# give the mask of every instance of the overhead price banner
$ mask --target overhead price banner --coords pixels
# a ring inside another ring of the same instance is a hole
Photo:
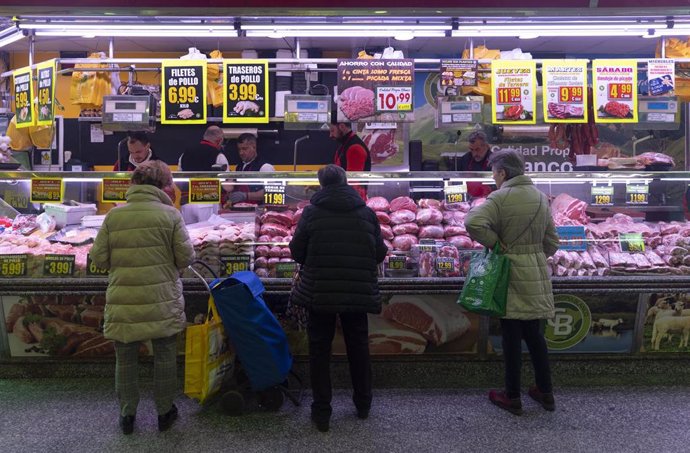
[[[64,188],[63,180],[59,178],[31,178],[31,203],[41,203],[50,202],[61,203],[63,198]]]
[[[189,192],[189,203],[202,203],[206,204],[211,203],[219,203],[221,195],[221,187],[219,179],[190,179]]]
[[[126,195],[127,191],[131,185],[131,180],[128,178],[102,178],[102,197],[101,201],[105,203],[113,203],[126,202]]]
[[[38,90],[37,91],[37,119],[36,124],[39,126],[51,126],[54,120],[55,104],[55,83],[56,65],[55,58],[46,62],[37,65]]]
[[[338,88],[337,105],[337,118],[339,122],[409,122],[414,121],[414,59],[339,59],[337,64]]]
[[[638,123],[637,69],[637,62],[633,59],[619,59],[617,60],[594,60],[592,65],[595,118],[597,123]]]
[[[16,123],[17,128],[29,127],[35,125],[35,118],[33,106],[33,90],[32,71],[30,67],[27,67],[14,71],[13,76]]]
[[[670,94],[675,88],[675,59],[649,59],[647,65],[647,76],[650,95],[655,96]]]
[[[223,123],[269,123],[269,99],[268,60],[224,60],[223,92],[225,93],[223,107]]]
[[[205,124],[207,120],[206,111],[207,68],[205,60],[162,60],[162,81],[161,124]]]
[[[536,62],[532,61],[500,60],[494,60],[491,64],[492,110],[492,119],[494,124],[536,124]]]
[[[587,79],[587,60],[544,60],[542,64],[544,121],[558,123],[587,123],[587,104],[588,100]]]
[[[450,59],[441,59],[441,73],[440,82],[442,87],[477,86],[477,72],[478,60]]]

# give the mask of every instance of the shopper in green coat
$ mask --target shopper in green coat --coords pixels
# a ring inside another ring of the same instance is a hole
[[[120,403],[120,425],[125,435],[132,432],[139,398],[137,365],[141,341],[152,340],[154,359],[154,397],[158,413],[158,424],[161,431],[168,430],[177,416],[177,407],[172,403],[177,390],[176,376],[177,334],[185,328],[184,298],[179,272],[194,260],[194,251],[182,218],[163,189],[172,186],[172,175],[166,164],[160,161],[149,161],[138,166],[132,175],[132,185],[126,193],[127,204],[113,209],[107,215],[90,252],[93,262],[99,267],[109,269],[109,282],[106,297],[104,336],[115,341],[116,357],[116,389]]]
[[[535,369],[536,385],[529,388],[529,395],[550,412],[555,409],[546,343],[543,334],[543,320],[553,318],[555,314],[551,281],[548,273],[546,259],[557,251],[559,242],[552,218],[547,196],[535,187],[531,179],[524,174],[524,159],[516,151],[505,150],[494,153],[490,158],[493,174],[498,190],[489,195],[484,203],[473,208],[466,216],[465,225],[471,237],[486,247],[493,248],[497,242],[510,261],[511,266],[505,318],[501,319],[503,353],[506,367],[505,391],[490,391],[489,398],[494,404],[517,415],[523,413],[520,396],[521,340],[525,340]]]

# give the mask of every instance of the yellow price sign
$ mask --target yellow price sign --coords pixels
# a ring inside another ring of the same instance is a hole
[[[268,60],[238,59],[229,59],[223,61],[223,123],[269,123],[269,77]]]
[[[243,101],[247,100],[252,101],[256,100],[257,94],[257,84],[230,84],[228,88],[228,97],[230,101]]]
[[[35,203],[52,202],[61,202],[64,192],[63,181],[58,178],[33,178],[31,181],[31,202]]]
[[[626,184],[626,204],[635,205],[647,205],[649,201],[649,186],[646,184]]]
[[[179,87],[173,86],[168,88],[168,99],[169,103],[176,104],[182,104],[197,103],[199,102],[199,98],[197,94],[197,88],[194,86],[181,86]]]
[[[454,263],[453,258],[441,257],[440,257],[436,259],[436,269],[443,272],[452,271],[454,266]]]
[[[614,187],[610,186],[593,186],[591,190],[592,200],[591,204],[595,205],[604,206],[609,206],[613,204]]]
[[[108,269],[103,269],[99,267],[93,262],[91,256],[89,255],[91,254],[87,255],[87,276],[104,276],[108,274]]]
[[[28,255],[23,254],[19,255],[0,255],[0,277],[18,277],[25,276],[27,272],[27,265]]]
[[[75,265],[75,255],[66,255],[48,254],[45,255],[43,271],[44,276],[70,276],[73,274]]]
[[[406,257],[402,256],[390,256],[389,259],[388,264],[388,268],[392,270],[401,270],[405,269],[406,265]]]
[[[645,243],[641,233],[623,233],[619,234],[619,238],[620,246],[622,251],[632,253],[645,251]]]

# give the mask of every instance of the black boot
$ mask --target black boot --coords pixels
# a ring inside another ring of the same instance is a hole
[[[130,415],[126,416],[120,416],[119,420],[119,424],[122,430],[123,434],[128,435],[132,433],[135,419],[135,415]]]
[[[177,407],[173,403],[172,407],[166,414],[158,416],[158,427],[161,432],[168,430],[172,426],[173,422],[177,419],[178,415],[178,411]]]

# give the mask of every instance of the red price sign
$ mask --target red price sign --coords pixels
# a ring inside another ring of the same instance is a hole
[[[628,83],[614,83],[608,85],[608,99],[632,99],[633,88],[632,84]]]
[[[579,86],[564,86],[559,88],[559,99],[561,103],[583,102],[583,88]]]
[[[383,86],[376,88],[376,110],[379,112],[402,111],[412,111],[412,87],[401,87]]]
[[[497,88],[497,104],[515,104],[521,102],[521,88]]]

